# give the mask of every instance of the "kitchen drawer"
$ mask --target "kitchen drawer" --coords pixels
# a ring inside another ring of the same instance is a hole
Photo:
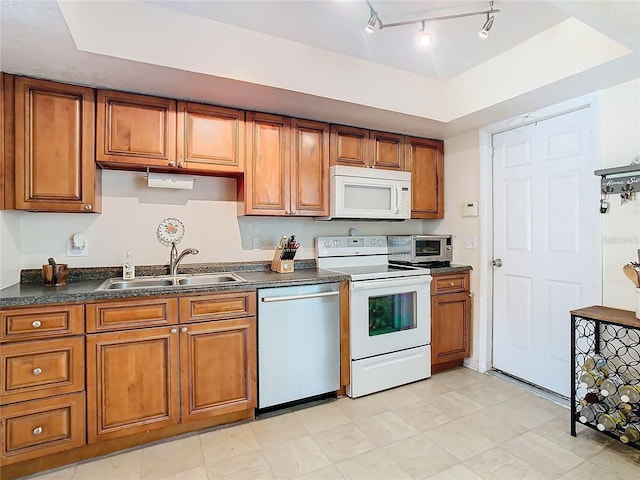
[[[254,316],[256,311],[256,296],[255,291],[243,291],[241,292],[232,292],[192,296],[180,298],[180,323],[187,323],[220,319],[229,319],[250,316]]]
[[[49,305],[44,307],[38,307],[7,309],[0,312],[1,329],[0,334],[0,341],[26,340],[80,334],[84,333],[83,305]]]
[[[0,416],[1,447],[0,464],[7,465],[79,447],[85,444],[85,408],[84,393],[76,393],[67,395],[21,403],[2,408]]]
[[[91,304],[86,304],[86,329],[88,333],[158,326],[165,326],[177,323],[178,305],[177,298],[167,298],[160,297],[149,299],[141,299]]]
[[[469,272],[464,272],[465,273],[447,274],[439,275],[434,273],[431,285],[431,294],[436,295],[446,293],[452,293],[469,291]]]
[[[59,339],[13,343],[3,345],[0,355],[2,366],[0,373],[1,382],[0,389],[0,404],[5,405],[11,403],[84,390],[84,337],[70,337]]]

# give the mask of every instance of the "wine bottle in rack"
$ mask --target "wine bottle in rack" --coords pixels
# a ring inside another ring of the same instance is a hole
[[[595,423],[596,419],[598,415],[607,413],[609,410],[604,404],[600,403],[594,403],[594,404],[583,406],[579,411],[579,416],[578,418],[581,423]]]
[[[605,378],[605,376],[603,372],[596,370],[587,371],[581,372],[578,379],[580,388],[593,388],[601,385]]]
[[[587,356],[584,361],[583,365],[580,367],[582,371],[586,371],[599,370],[606,366],[606,361],[605,357],[599,354],[592,354],[594,355]]]
[[[617,374],[611,374],[604,379],[600,384],[600,393],[605,397],[613,395],[617,392],[619,387],[626,384],[625,380]]]
[[[600,392],[591,391],[586,393],[584,397],[584,398],[580,400],[583,401],[587,404],[592,404],[601,402],[606,398],[599,393]]]
[[[626,403],[640,403],[640,386],[636,385],[630,385],[626,384],[619,387],[618,392],[622,401]]]
[[[628,418],[622,411],[618,410],[612,413],[604,413],[597,416],[597,429],[601,431],[607,431],[611,432],[616,430],[620,426],[625,426],[628,422]]]
[[[629,443],[638,442],[640,439],[640,422],[635,424],[630,424],[624,429],[624,433],[620,435],[620,441],[624,443]]]

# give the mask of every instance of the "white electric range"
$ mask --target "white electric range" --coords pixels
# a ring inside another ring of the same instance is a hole
[[[387,240],[385,236],[338,236],[338,237],[316,237],[316,260],[318,268],[350,275],[350,337],[351,379],[346,391],[349,396],[357,397],[426,378],[431,375],[430,332],[430,286],[431,278],[429,269],[402,265],[391,265],[388,261]]]

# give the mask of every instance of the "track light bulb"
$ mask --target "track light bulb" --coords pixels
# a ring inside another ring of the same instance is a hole
[[[422,28],[419,32],[418,37],[419,44],[422,46],[429,46],[431,42],[431,38],[430,34],[426,31],[425,26],[425,22],[422,22]]]
[[[488,38],[489,32],[489,31],[492,27],[494,21],[494,17],[489,15],[489,13],[487,13],[487,19],[483,26],[481,31],[477,34],[482,38],[484,39]]]
[[[364,29],[367,33],[372,34],[374,33],[374,28],[376,24],[377,20],[377,15],[376,13],[372,11],[370,18],[367,24],[364,28]]]

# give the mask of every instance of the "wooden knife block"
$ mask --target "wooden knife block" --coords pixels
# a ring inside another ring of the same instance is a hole
[[[278,246],[275,251],[273,259],[271,265],[271,270],[275,272],[282,273],[294,273],[294,259],[281,260],[282,252],[282,247]]]

